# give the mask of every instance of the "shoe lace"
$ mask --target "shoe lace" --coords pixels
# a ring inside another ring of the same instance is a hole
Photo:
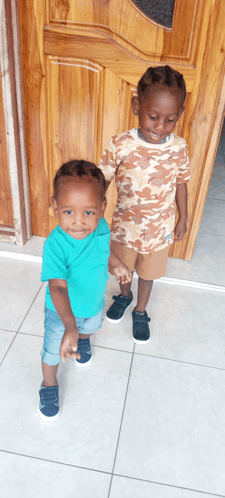
[[[84,338],[82,339],[78,339],[78,348],[79,349],[76,351],[80,353],[88,350],[90,346],[89,343],[89,338],[85,339]]]
[[[41,393],[41,401],[43,405],[49,405],[47,404],[57,403],[59,400],[58,392],[58,388],[53,386],[45,389],[42,389],[40,395]]]

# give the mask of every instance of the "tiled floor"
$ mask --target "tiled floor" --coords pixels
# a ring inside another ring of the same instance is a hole
[[[225,302],[224,294],[155,283],[148,312],[151,316],[151,342],[145,347],[133,346],[131,335],[131,313],[129,312],[117,327],[104,321],[102,329],[93,337],[94,362],[85,371],[78,369],[72,360],[60,366],[58,379],[60,387],[61,414],[57,422],[48,425],[40,419],[37,411],[38,393],[41,377],[39,352],[42,346],[44,289],[39,282],[40,264],[13,261],[1,258],[0,269],[3,282],[8,284],[2,286],[1,333],[0,351],[1,369],[0,397],[1,401],[0,434],[0,498],[46,497],[51,493],[53,497],[106,498],[142,497],[165,498],[200,498],[208,493],[225,497],[225,422],[225,338],[224,334]],[[107,294],[107,306],[117,287],[116,282],[110,277]]]
[[[47,424],[40,419],[37,411],[38,391],[41,381],[40,355],[43,333],[43,309],[45,286],[40,283],[40,263],[0,258],[0,338],[0,407],[0,498],[134,498],[206,498],[212,496],[225,496],[225,293],[155,282],[147,311],[151,317],[151,341],[146,347],[134,346],[131,337],[131,309],[122,322],[116,326],[104,320],[102,328],[92,339],[94,358],[92,365],[86,369],[78,369],[73,361],[68,360],[59,370],[61,414],[57,422]],[[224,231],[225,183],[224,165],[221,156],[215,165],[193,261],[169,260],[167,276],[225,286],[225,235]],[[107,288],[106,307],[110,304],[112,294],[117,292],[117,282],[111,277]],[[35,240],[20,253],[29,253],[33,243],[34,255],[39,255],[43,241]],[[1,250],[9,250],[9,244],[1,243]],[[133,290],[136,297],[137,280],[134,280]]]

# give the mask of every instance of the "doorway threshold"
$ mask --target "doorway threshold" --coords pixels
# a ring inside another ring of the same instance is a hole
[[[43,245],[46,238],[34,236],[23,246],[18,246],[18,245],[6,242],[0,242],[0,258],[6,258],[16,260],[31,262],[39,264],[43,263],[42,262],[42,255]],[[225,286],[190,280],[175,278],[167,277],[163,277],[159,279],[158,278],[156,283],[163,284],[180,286],[215,292],[220,292],[225,293]],[[138,275],[134,271],[134,278],[138,278]]]

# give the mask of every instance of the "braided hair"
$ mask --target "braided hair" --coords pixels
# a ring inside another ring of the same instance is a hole
[[[174,87],[178,89],[182,96],[182,105],[186,97],[186,87],[184,79],[182,74],[177,71],[173,70],[170,66],[166,65],[167,66],[150,67],[147,69],[138,83],[138,95],[140,99],[142,96],[146,97],[152,85],[159,84],[165,86],[169,88]]]
[[[88,177],[93,182],[98,183],[101,189],[101,197],[104,198],[105,193],[106,189],[106,185],[105,178],[101,170],[94,164],[90,162],[83,160],[72,160],[63,164],[58,170],[55,176],[53,184],[54,198],[56,199],[58,195],[60,187],[61,180],[66,177],[70,177],[82,179],[84,177]]]

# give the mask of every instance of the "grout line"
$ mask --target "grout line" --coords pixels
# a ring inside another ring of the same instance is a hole
[[[0,332],[3,331],[4,332],[17,333],[17,331],[13,330],[15,331],[3,328],[0,328]]]
[[[225,203],[225,199],[218,199],[214,197],[209,196],[207,195],[206,201],[208,199],[215,200],[216,201]]]
[[[223,202],[225,203],[225,199],[218,199],[214,197],[208,196],[207,195],[207,199],[209,199]]]
[[[125,409],[128,391],[130,381],[130,377],[133,363],[134,353],[135,345],[134,343],[133,350],[130,366],[128,379],[126,391],[125,396],[123,409],[121,419],[120,425],[117,442],[114,459],[112,470],[110,483],[109,487],[108,498],[110,498],[112,483],[114,471],[117,455],[119,444],[122,427]]]
[[[0,366],[1,366],[12,345],[16,338],[22,325],[30,310],[34,303],[34,302],[38,295],[40,291],[43,286],[43,282],[39,289],[32,302],[27,312],[18,328],[18,330],[14,332],[15,334],[15,335],[10,345],[2,359],[1,363],[0,361]],[[26,335],[25,333],[24,335]]]
[[[17,335],[17,332],[15,332],[15,335],[10,344],[5,354],[0,362],[0,367],[2,366],[3,362],[7,355],[13,343],[14,342]]]
[[[68,463],[51,460],[46,459],[44,458],[31,455],[27,455],[22,453],[19,453],[2,449],[0,447],[0,452],[7,453],[5,454],[10,454],[23,457],[26,458],[30,458],[36,460],[42,461],[44,462],[56,464],[74,468],[87,470],[92,472],[96,472],[108,475],[111,475],[111,472],[109,472],[101,470],[96,469],[92,469],[88,467],[70,464]]]
[[[114,476],[132,480],[154,484],[165,487],[178,489],[201,493],[203,495],[222,498],[225,498],[225,495],[217,494],[197,489],[180,486],[167,483],[162,483],[157,481],[149,480],[121,474],[116,473]],[[103,471],[98,469],[94,469],[87,467],[80,466],[56,461],[34,456],[10,451],[6,450],[0,448],[0,452],[5,453],[10,455],[21,456],[21,457],[45,462],[68,467],[76,468],[82,470],[87,470],[91,472],[95,472],[107,475],[111,475],[111,472]],[[110,498],[109,496],[108,494],[108,498]]]
[[[117,477],[120,477],[137,481],[145,482],[147,483],[160,485],[165,487],[174,488],[182,490],[186,490],[188,491],[200,493],[203,495],[210,496],[214,497],[225,498],[225,495],[217,494],[206,491],[198,490],[200,489],[189,488],[181,486],[171,484],[163,483],[157,481],[149,480],[141,478],[134,477],[121,474],[113,474]]]
[[[220,237],[225,238],[225,235],[213,233],[207,233],[203,231],[202,233],[201,228],[198,233],[198,234],[203,235],[215,237]]]
[[[200,367],[213,369],[221,371],[225,371],[225,368],[219,367],[203,364],[195,363],[182,360],[177,360],[172,358],[168,358],[159,356],[150,355],[143,353],[136,352],[136,350],[135,349],[134,354],[137,355],[154,358],[156,359],[160,359],[168,361],[180,363]]]
[[[36,299],[42,288],[44,284],[42,281],[42,283],[30,306],[21,323],[17,331],[18,334],[20,332],[20,328],[21,328],[28,314]]]

